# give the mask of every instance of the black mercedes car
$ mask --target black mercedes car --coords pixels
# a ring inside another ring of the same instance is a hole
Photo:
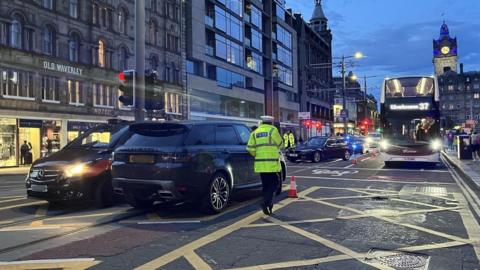
[[[343,138],[338,137],[323,137],[317,136],[311,138],[303,144],[298,145],[295,149],[288,150],[286,154],[287,158],[290,162],[296,162],[300,160],[309,160],[313,162],[319,162],[326,159],[338,158],[342,158],[344,160],[349,160],[352,153],[348,145]]]
[[[222,122],[186,122],[149,122],[132,124],[130,128],[131,136],[122,146],[115,150],[112,166],[113,185],[116,192],[122,192],[127,202],[134,207],[141,208],[150,207],[156,202],[194,202],[204,211],[210,213],[217,213],[224,210],[235,190],[260,187],[261,183],[259,175],[254,173],[254,160],[245,149],[251,132],[249,128],[242,123]],[[285,163],[282,159],[282,179],[286,178],[286,168]]]
[[[27,197],[47,200],[51,203],[57,203],[62,201],[77,200],[94,200],[97,206],[101,207],[110,206],[113,202],[113,192],[110,173],[112,152],[128,135],[128,123],[122,122],[117,123],[101,124],[87,131],[71,142],[59,151],[47,157],[36,160],[32,165],[26,179]]]

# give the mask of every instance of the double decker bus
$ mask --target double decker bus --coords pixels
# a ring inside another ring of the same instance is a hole
[[[381,109],[380,124],[383,131],[383,139],[380,143],[380,154],[387,167],[393,163],[402,162],[421,162],[435,164],[439,162],[442,143],[440,132],[440,120],[438,82],[435,77],[419,76],[412,76],[408,77],[387,78],[383,81],[381,96]]]

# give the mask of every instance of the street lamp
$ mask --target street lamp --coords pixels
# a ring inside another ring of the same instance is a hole
[[[354,58],[356,59],[360,59],[364,57],[362,53],[357,51],[354,55],[350,56],[348,56],[342,55],[341,60],[341,65],[342,83],[343,81],[342,88],[342,105],[344,113],[342,116],[343,119],[344,133],[345,136],[348,131],[348,127],[347,123],[348,115],[345,115],[346,109],[346,75],[345,77],[346,71],[346,59]]]

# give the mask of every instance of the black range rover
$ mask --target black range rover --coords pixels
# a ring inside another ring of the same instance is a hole
[[[33,198],[43,199],[53,203],[63,201],[83,199],[88,200],[94,200],[98,207],[110,206],[113,202],[113,192],[110,173],[112,152],[128,135],[128,123],[117,123],[113,124],[102,124],[89,130],[68,144],[61,150],[47,157],[36,160],[32,165],[26,180],[26,186],[28,197]]]
[[[225,209],[234,190],[258,187],[262,185],[259,175],[254,173],[254,160],[245,149],[250,135],[250,129],[243,124],[227,122],[169,122],[163,123],[151,122],[134,124],[130,126],[131,137],[120,147],[115,150],[112,171],[114,190],[123,191],[126,201],[134,207],[149,207],[156,201],[193,201],[198,203],[202,210],[211,213],[218,213]],[[285,163],[282,159],[282,179],[285,179],[286,171]]]

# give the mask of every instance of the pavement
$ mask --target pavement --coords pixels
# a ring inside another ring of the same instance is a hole
[[[30,168],[30,166],[19,166],[19,167],[1,168],[0,169],[0,177],[4,175],[26,175],[28,172]]]
[[[299,198],[287,198],[286,191],[277,198],[273,216],[265,216],[259,209],[260,190],[238,191],[227,211],[218,215],[206,216],[198,212],[194,205],[160,206],[146,211],[133,209],[121,201],[112,208],[97,209],[88,203],[70,203],[59,206],[50,206],[45,202],[24,198],[23,177],[0,177],[0,224],[0,269],[202,269],[437,269],[480,269],[480,226],[477,218],[480,211],[480,200],[459,170],[444,161],[434,168],[406,166],[386,169],[377,156],[359,156],[355,165],[352,161],[332,160],[319,163],[297,163],[288,165],[288,175],[296,178]]]
[[[457,155],[458,154],[454,151],[448,151],[448,150],[443,152],[444,156],[457,168],[470,180],[471,184],[475,186],[475,188],[479,190],[480,192],[480,161],[476,160],[460,160]]]

